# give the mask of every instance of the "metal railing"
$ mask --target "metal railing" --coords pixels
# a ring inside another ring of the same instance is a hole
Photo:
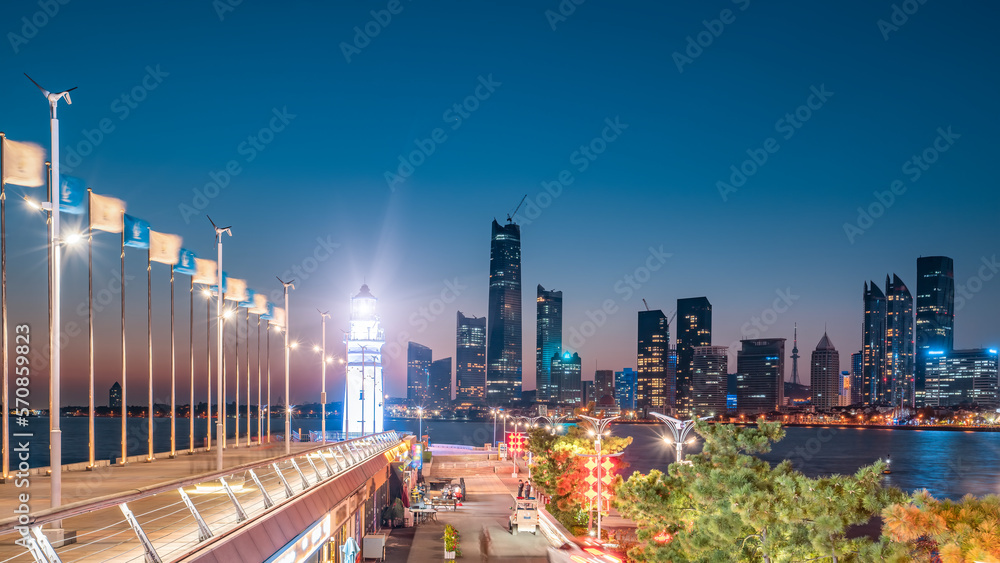
[[[110,495],[35,513],[24,527],[13,522],[0,524],[0,563],[28,562],[49,563],[80,561],[140,561],[155,563],[180,559],[200,549],[204,542],[235,529],[245,521],[292,500],[308,491],[377,456],[389,453],[403,445],[395,430],[341,442],[328,443],[297,453]],[[42,531],[45,524],[76,531],[75,542],[55,546]]]

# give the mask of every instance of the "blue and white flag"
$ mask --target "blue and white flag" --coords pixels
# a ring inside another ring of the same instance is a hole
[[[174,266],[173,270],[177,273],[194,276],[197,272],[196,262],[195,259],[196,257],[194,252],[183,248],[181,248],[179,254],[179,261]]]
[[[254,306],[255,291],[251,289],[247,288],[245,291],[246,299],[238,303],[239,307],[250,309]]]
[[[215,261],[213,260],[199,258],[195,257],[194,261],[196,266],[196,272],[194,275],[194,283],[199,284],[213,285],[217,281],[218,269]]]
[[[253,296],[253,305],[250,309],[250,313],[258,315],[263,319],[263,315],[269,312],[269,304],[267,300],[266,294],[260,293],[255,293]]]
[[[149,236],[150,228],[150,224],[144,220],[138,219],[127,214],[124,214],[124,245],[136,248],[149,249],[150,245],[150,240]]]
[[[154,230],[150,230],[150,248],[149,252],[151,261],[172,265],[178,263],[179,259],[179,254],[182,247],[182,236],[158,232]]]
[[[274,313],[275,307],[273,303],[268,302],[266,308],[266,312],[259,317],[263,320],[270,321],[274,319]]]
[[[87,191],[85,180],[72,176],[60,175],[60,182],[59,203],[60,211],[64,213],[77,215],[82,214],[86,211],[85,198]]]
[[[228,274],[225,270],[222,273],[222,290],[224,294],[228,290]],[[210,291],[214,294],[218,294],[218,285],[217,283],[210,286]],[[213,279],[217,278],[217,272],[213,277]]]

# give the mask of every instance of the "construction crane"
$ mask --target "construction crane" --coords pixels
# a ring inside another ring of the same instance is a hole
[[[508,224],[512,223],[513,221],[513,216],[515,216],[517,212],[526,199],[527,195],[528,194],[525,194],[520,202],[513,212],[507,215],[507,220]]]
[[[651,310],[650,309],[647,302],[645,298],[642,299],[647,312]]]

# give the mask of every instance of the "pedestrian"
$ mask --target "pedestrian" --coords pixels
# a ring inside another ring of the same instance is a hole
[[[525,487],[524,496],[527,498],[531,498],[531,493],[532,487],[530,483],[531,482],[527,483],[526,483]]]
[[[523,480],[519,480],[519,485],[517,497],[520,498],[523,496],[524,485],[525,485]]]

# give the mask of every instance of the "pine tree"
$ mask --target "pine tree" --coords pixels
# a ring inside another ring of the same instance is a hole
[[[757,562],[799,561],[824,559],[841,563],[849,561],[893,560],[895,549],[866,539],[846,539],[847,527],[867,522],[888,505],[906,497],[898,490],[884,487],[881,481],[882,464],[865,467],[852,476],[832,476],[813,480],[796,471],[787,459],[773,467],[754,455],[769,452],[771,445],[785,435],[779,424],[760,421],[756,427],[744,428],[731,425],[698,423],[695,430],[706,440],[702,453],[689,456],[684,464],[671,464],[667,474],[654,470],[648,475],[635,474],[618,487],[616,506],[623,515],[637,521],[639,539],[647,542],[629,553],[639,561],[706,562],[738,561]],[[668,543],[656,543],[665,531],[672,536]]]
[[[926,490],[914,492],[909,503],[894,504],[883,511],[884,525],[883,533],[892,540],[908,546],[918,560],[930,561],[932,552],[938,551],[942,563],[962,563],[967,562],[1000,563],[1000,497],[993,495],[979,498],[969,495],[958,501],[934,499]]]

